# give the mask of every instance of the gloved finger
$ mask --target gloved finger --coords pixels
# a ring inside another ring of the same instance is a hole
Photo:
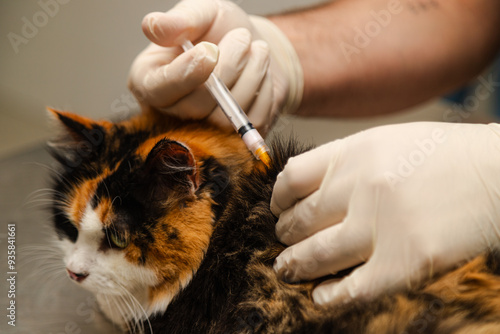
[[[294,244],[330,226],[344,221],[352,230],[362,223],[374,226],[374,222],[377,212],[377,207],[373,205],[380,202],[379,188],[377,182],[373,185],[369,183],[359,182],[357,178],[353,175],[349,167],[347,172],[340,160],[342,149],[337,149],[336,144],[341,145],[345,141],[336,141],[327,146],[328,154],[335,150],[339,155],[333,155],[327,164],[328,168],[324,174],[318,189],[308,196],[297,202],[291,207],[280,214],[276,227],[276,236],[284,243],[288,245]],[[317,162],[312,159],[312,163]]]
[[[180,46],[185,39],[192,41],[196,40],[208,31],[217,15],[219,4],[215,1],[193,0],[185,0],[177,3],[172,9],[165,13],[156,12],[146,15],[142,22],[142,28],[145,35],[154,43],[163,46]]]
[[[368,301],[376,298],[381,295],[400,290],[404,288],[406,284],[406,279],[400,270],[394,270],[394,264],[390,265],[386,262],[380,263],[371,259],[367,263],[356,269],[348,276],[339,281],[326,281],[317,286],[313,291],[312,295],[314,302],[320,305],[329,304],[347,303],[355,299]]]
[[[320,189],[281,213],[278,221],[276,225],[276,234],[280,241],[288,245],[294,244],[329,226],[339,223],[345,217],[345,208],[338,207],[338,202],[328,194],[324,194],[324,189]]]
[[[230,90],[238,79],[244,70],[250,58],[252,43],[252,36],[249,30],[245,28],[237,28],[230,31],[223,37],[218,46],[220,51],[219,61],[213,72],[225,83],[225,84]]]
[[[296,244],[285,249],[276,259],[274,265],[274,269],[277,273],[279,277],[285,280],[295,282],[301,280],[310,280],[340,271],[362,263],[368,259],[372,251],[371,235],[369,230],[356,228],[356,224],[352,224],[349,222],[344,222],[329,227]]]
[[[230,90],[247,63],[251,44],[251,36],[248,30],[243,28],[238,28],[227,33],[221,41],[219,45],[219,60],[214,72],[226,85]],[[217,103],[206,88],[202,86],[179,100],[177,103],[168,109],[170,113],[172,113],[182,118],[202,119],[208,117],[208,121],[223,128],[231,129],[230,123],[220,110],[217,112],[213,112],[216,107]]]
[[[246,65],[237,79],[231,90],[232,95],[244,111],[248,109],[251,104],[255,99],[256,93],[261,86],[268,69],[269,63],[269,50],[266,43],[263,41],[258,40],[251,43],[248,58]],[[209,121],[218,125],[225,125],[228,129],[232,128],[225,116],[218,107],[215,112],[209,116]],[[221,61],[221,66],[225,63]]]
[[[380,202],[386,203],[385,192],[376,185],[363,184],[357,187],[350,198],[349,212],[344,221],[326,230],[337,228],[347,233],[331,234],[325,244],[333,248],[330,253],[326,252],[324,256],[328,259],[330,268],[339,268],[338,263],[350,258],[359,258],[359,263],[367,261],[366,263],[353,271],[350,275],[338,282],[321,284],[313,292],[313,300],[319,304],[345,302],[355,299],[372,299],[383,293],[402,288],[410,277],[416,277],[421,275],[413,275],[425,268],[424,262],[418,262],[405,250],[412,249],[411,245],[401,248],[402,242],[397,239],[402,237],[394,225],[389,232],[381,227],[386,220],[380,222],[379,210],[383,210]],[[412,272],[407,271],[408,266],[412,267]]]
[[[247,114],[250,121],[264,138],[272,126],[278,115],[279,111],[280,110],[272,108],[274,100],[272,75],[270,70],[268,70],[256,97]]]
[[[159,50],[159,54],[153,53],[144,55],[140,62],[148,65],[142,66],[132,66],[129,82],[130,89],[141,95],[140,99],[155,107],[159,108],[170,105],[193,90],[200,85],[204,83],[215,67],[218,56],[218,48],[213,44],[206,42],[197,44],[193,49],[181,54],[170,63],[165,65],[161,63],[163,55]]]
[[[297,156],[289,159],[283,171],[278,175],[277,180],[274,186],[271,200],[270,207],[274,215],[278,216],[285,210],[291,207],[298,201],[310,195],[319,188],[323,180],[331,160],[334,165],[337,158],[342,149],[342,141],[337,140]]]
[[[251,43],[251,47],[248,61],[237,81],[231,89],[231,93],[243,109],[247,110],[251,104],[255,99],[256,94],[261,86],[264,79],[268,71],[270,59],[269,49],[267,45],[264,41],[258,40]]]

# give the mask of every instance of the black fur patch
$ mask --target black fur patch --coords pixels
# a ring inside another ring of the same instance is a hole
[[[53,208],[54,226],[58,235],[59,239],[68,238],[72,243],[76,242],[78,235],[78,231],[76,227],[72,224],[66,216],[61,210],[57,208]]]
[[[214,201],[212,208],[215,217],[215,221],[219,220],[230,198],[233,188],[230,181],[230,177],[226,167],[223,166],[215,159],[211,157],[204,161],[201,168],[203,171],[203,177],[204,181],[200,186],[198,190],[198,194],[208,188],[211,190],[212,198]]]
[[[487,258],[486,259],[486,264],[489,269],[493,274],[498,275],[500,276],[500,250],[496,249],[489,251]]]

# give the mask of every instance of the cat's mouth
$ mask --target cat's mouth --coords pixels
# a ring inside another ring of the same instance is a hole
[[[94,293],[110,295],[121,295],[126,288],[121,284],[111,279],[103,277],[99,277],[101,275],[91,274],[88,272],[76,272],[66,267],[66,269],[69,279],[77,284],[81,287]]]
[[[69,278],[78,283],[79,283],[86,279],[89,275],[88,273],[84,272],[74,272],[67,268],[66,269],[66,270],[69,276]]]

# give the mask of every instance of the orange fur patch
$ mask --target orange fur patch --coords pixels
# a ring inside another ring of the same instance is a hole
[[[160,113],[149,110],[120,124],[132,132],[141,129],[148,130],[157,125],[161,128],[166,129],[164,133],[146,141],[136,150],[137,154],[145,158],[157,142],[165,138],[176,141],[187,145],[197,160],[204,157],[211,156],[215,157],[228,167],[233,167],[238,170],[242,168],[246,171],[249,171],[256,166],[264,171],[265,165],[254,159],[237,133],[231,131],[226,133],[203,122],[190,124],[180,123],[179,126],[175,126],[175,121]]]
[[[101,198],[98,207],[96,208],[96,212],[101,222],[106,226],[106,222],[110,221],[109,218],[112,214],[112,200],[108,198]]]
[[[88,203],[91,197],[97,188],[99,181],[96,179],[90,179],[92,180],[87,180],[81,183],[80,186],[76,187],[72,195],[71,205],[69,213],[71,219],[78,228]]]
[[[207,193],[203,198],[187,203],[186,207],[173,210],[159,223],[154,232],[155,238],[155,244],[148,258],[148,266],[156,272],[160,283],[150,289],[150,302],[154,303],[177,293],[182,282],[187,283],[191,276],[198,268],[208,247],[210,238],[213,231],[213,226],[211,206],[212,202]],[[171,233],[176,234],[173,238]]]

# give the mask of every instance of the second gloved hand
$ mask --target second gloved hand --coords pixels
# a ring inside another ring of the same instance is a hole
[[[155,108],[182,118],[197,119],[208,117],[209,121],[220,126],[230,128],[229,122],[225,118],[221,111],[217,110],[215,102],[203,85],[212,70],[224,82],[256,128],[265,134],[280,110],[291,111],[296,109],[301,99],[303,84],[302,72],[296,53],[288,40],[278,28],[265,18],[247,15],[244,11],[232,2],[224,0],[183,0],[166,13],[150,13],[143,20],[143,31],[152,42],[134,61],[129,76],[129,87],[142,105]],[[179,47],[186,38],[196,44],[194,48],[184,53]]]
[[[371,299],[388,292],[409,288],[476,256],[485,251],[500,246],[500,126],[496,124],[485,125],[430,123],[392,125],[371,129],[325,145],[290,160],[276,182],[270,207],[279,218],[276,229],[279,240],[290,246],[276,259],[275,269],[281,278],[291,281],[314,279],[360,264],[350,275],[339,281],[328,281],[318,286],[313,293],[314,301],[321,304],[347,301],[358,298]]]

